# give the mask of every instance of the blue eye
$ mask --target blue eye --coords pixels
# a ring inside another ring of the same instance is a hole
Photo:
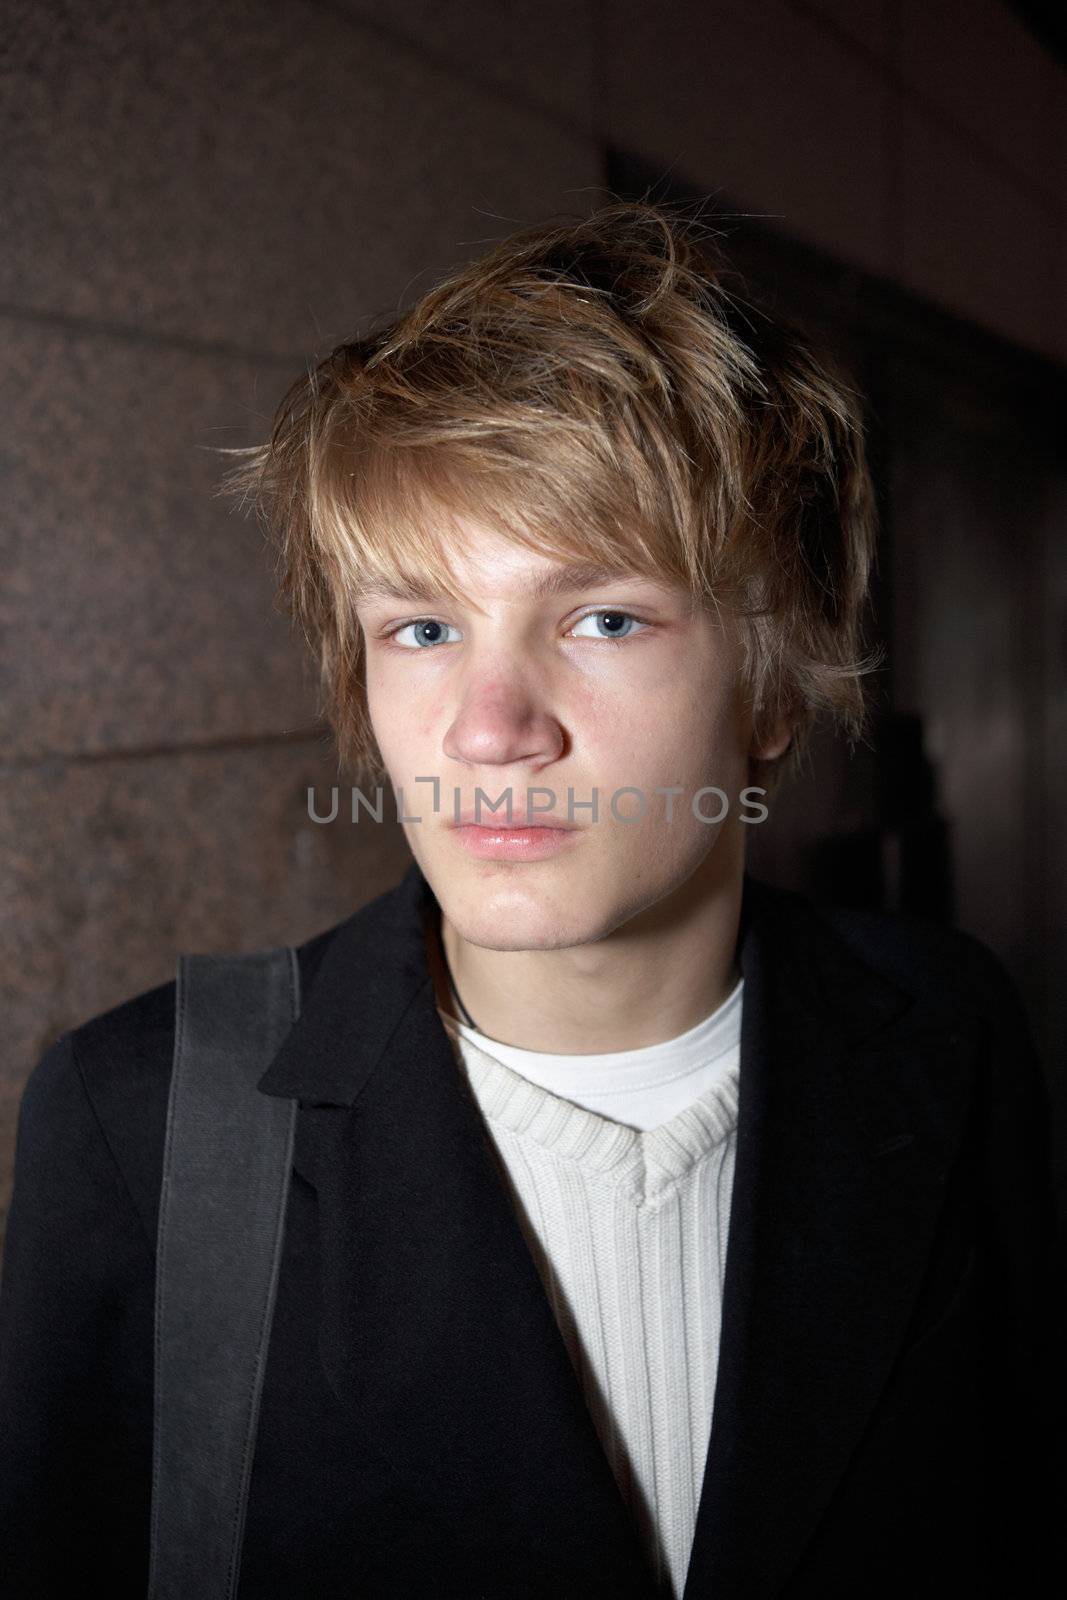
[[[416,641],[412,644],[405,644],[400,647],[413,649],[428,648],[446,641],[441,636],[450,626],[432,618],[424,618],[403,625],[390,635],[392,642],[398,642],[401,634],[412,628],[416,631]]]
[[[438,645],[456,641],[445,636],[450,632],[458,638],[462,637],[458,630],[435,618],[420,618],[399,626],[388,637],[391,642],[399,644],[401,648],[414,650],[431,648]],[[581,618],[570,631],[573,635],[586,621],[597,624],[597,632],[577,636],[594,638],[604,641],[620,641],[630,636],[637,629],[644,629],[649,625],[630,613],[612,608],[602,608]],[[413,629],[414,637],[410,641],[402,642],[402,635]],[[604,619],[604,631],[600,631],[601,619]]]
[[[597,622],[601,619],[606,619],[611,625],[619,622],[635,624],[639,630],[647,625],[632,614],[624,611],[605,608],[588,614],[579,620],[575,627],[590,621]],[[606,632],[600,632],[584,636],[610,640],[615,639],[620,640],[629,636],[633,631],[633,627],[627,627],[624,632],[612,627]]]

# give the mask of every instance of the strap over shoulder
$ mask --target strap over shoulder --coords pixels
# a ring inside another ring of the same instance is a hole
[[[300,1012],[299,969],[295,949],[284,947],[241,954],[181,955],[178,962],[174,1056],[168,1108],[157,1241],[154,1437],[149,1600],[230,1600],[236,1594],[258,1413],[282,1250],[297,1102],[257,1092],[257,1083]]]

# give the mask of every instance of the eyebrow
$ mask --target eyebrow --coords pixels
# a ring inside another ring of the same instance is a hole
[[[611,568],[595,562],[582,562],[556,567],[540,575],[529,583],[527,593],[535,599],[554,598],[566,593],[610,583],[631,583],[657,581],[623,568]],[[356,600],[376,598],[417,602],[442,600],[448,598],[444,591],[420,581],[397,584],[383,577],[369,575],[357,584]]]

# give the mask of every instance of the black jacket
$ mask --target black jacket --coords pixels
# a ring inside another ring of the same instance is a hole
[[[745,877],[739,954],[745,984],[738,1139],[714,1423],[684,1600],[1020,1595],[1060,1592],[1062,1500],[1051,1476],[1053,1436],[1062,1411],[1060,1324],[1053,1319],[1055,1240],[1046,1090],[1016,994],[996,959],[969,936],[898,917],[823,908]],[[436,1012],[422,929],[437,904],[415,863],[397,887],[299,948],[305,1009],[258,1085],[263,1093],[299,1098],[293,1182],[246,1524],[241,1600],[482,1600],[651,1600],[653,1586],[474,1103]],[[64,1035],[39,1061],[23,1096],[0,1313],[0,1567],[10,1599],[141,1598],[147,1574],[151,1456],[154,1245],[174,1020],[174,983],[146,992]]]

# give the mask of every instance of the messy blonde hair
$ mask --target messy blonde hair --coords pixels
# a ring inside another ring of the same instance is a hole
[[[386,775],[367,712],[364,653],[355,602],[368,575],[398,588],[427,581],[459,600],[441,529],[450,513],[465,514],[539,553],[680,583],[701,605],[728,607],[741,622],[744,690],[759,738],[784,713],[793,728],[790,746],[776,762],[750,762],[750,781],[774,788],[783,768],[798,765],[817,715],[827,711],[853,741],[865,731],[864,676],[881,662],[861,655],[861,620],[874,553],[875,516],[858,400],[848,383],[798,335],[742,298],[706,227],[677,206],[612,201],[583,219],[525,228],[437,283],[404,313],[334,351],[290,386],[264,445],[241,452],[223,487],[256,502],[272,535],[278,564],[278,602],[302,631],[319,664],[323,711],[333,731],[342,767],[376,784]]]

